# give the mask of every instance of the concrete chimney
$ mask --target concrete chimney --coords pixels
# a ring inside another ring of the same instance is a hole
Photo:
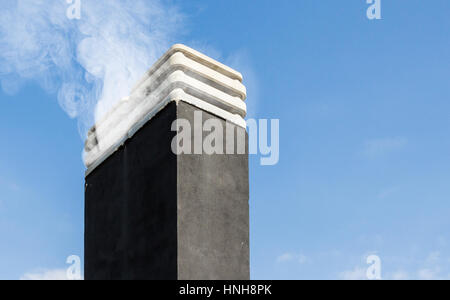
[[[175,45],[153,66],[136,86],[128,97],[124,99],[90,130],[85,147],[86,180],[85,191],[85,280],[113,279],[249,280],[249,208],[248,139],[245,120],[246,110],[246,90],[242,83],[242,74],[184,45]],[[218,121],[224,128],[233,128],[232,133],[223,133],[223,150],[207,154],[198,147],[210,132],[203,131],[203,122],[210,120]],[[192,152],[178,154],[178,147],[186,147],[189,143],[180,145],[175,129],[180,125],[180,119],[190,123]]]

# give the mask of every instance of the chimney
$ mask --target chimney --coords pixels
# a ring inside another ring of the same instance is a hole
[[[175,45],[151,68],[131,92],[130,96],[124,99],[90,130],[85,147],[86,180],[85,191],[85,280],[167,279],[172,280],[248,280],[250,276],[249,265],[249,203],[248,139],[245,118],[246,112],[246,90],[242,83],[242,74],[184,45]],[[204,151],[203,143],[213,131],[210,125],[208,130],[202,130],[205,123],[220,125],[225,131],[219,135],[224,140],[214,140],[215,152]],[[185,129],[183,141],[176,129]]]

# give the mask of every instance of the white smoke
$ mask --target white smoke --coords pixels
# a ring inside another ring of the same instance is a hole
[[[24,82],[31,80],[38,82],[47,92],[56,94],[61,107],[70,117],[78,119],[80,133],[84,139],[89,127],[123,97],[127,96],[133,86],[145,72],[173,42],[177,31],[184,19],[175,6],[159,0],[81,0],[81,19],[68,19],[66,12],[73,1],[59,0],[2,0],[0,6],[0,78],[2,88],[8,93],[16,93]]]

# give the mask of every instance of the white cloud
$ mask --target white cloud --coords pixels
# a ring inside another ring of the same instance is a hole
[[[442,260],[441,253],[438,251],[434,251],[429,254],[425,260],[424,266],[417,271],[417,279],[422,280],[440,280],[444,279],[441,273],[441,268],[443,263],[446,263]]]
[[[290,253],[286,253],[281,255],[275,260],[279,263],[282,263],[292,261],[294,259],[294,255]]]
[[[417,272],[417,276],[419,280],[437,280],[441,279],[439,275],[439,271],[438,269],[434,269],[424,268],[425,269],[421,269]]]
[[[408,271],[403,268],[395,272],[388,275],[387,278],[393,280],[441,280],[446,278],[442,271],[445,267],[446,263],[446,260],[442,258],[440,251],[435,251],[428,253],[430,254],[424,258],[426,259],[418,260],[418,264],[413,267],[409,268]]]
[[[374,158],[386,155],[393,152],[400,150],[406,146],[408,142],[407,138],[401,137],[396,137],[394,138],[390,138],[372,139],[365,141],[364,146],[363,154],[369,158]]]
[[[67,275],[67,270],[65,269],[54,269],[52,270],[43,270],[32,272],[27,273],[23,275],[20,279],[21,280],[68,280]]]
[[[301,254],[289,253],[285,253],[276,258],[276,262],[279,263],[283,263],[290,262],[294,261],[300,264],[304,264],[309,262],[310,261],[308,257],[300,253]]]
[[[441,256],[439,251],[434,251],[429,254],[426,260],[426,263],[429,264],[437,264],[441,260]]]
[[[393,280],[408,280],[409,278],[410,277],[408,272],[401,270],[395,272],[389,276],[387,276]]]
[[[298,263],[303,264],[307,263],[309,261],[308,257],[304,256],[306,255],[299,254],[297,258]]]
[[[364,268],[360,267],[356,267],[352,270],[349,270],[342,272],[338,274],[338,278],[342,280],[367,280],[367,274],[366,276],[367,270]]]

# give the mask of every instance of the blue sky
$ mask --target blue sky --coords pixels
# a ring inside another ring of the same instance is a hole
[[[382,1],[382,20],[369,21],[366,16],[367,1],[291,0],[229,1],[165,1],[167,6],[177,5],[184,18],[182,29],[172,40],[190,45],[242,71],[248,88],[250,117],[280,120],[280,163],[275,166],[260,166],[259,157],[253,156],[250,163],[251,251],[251,279],[359,279],[365,276],[367,255],[376,254],[381,258],[383,279],[434,279],[450,278],[450,201],[450,18],[450,3],[446,0],[423,1],[415,0]],[[55,93],[46,91],[34,80],[22,80],[24,84],[14,93],[0,91],[0,133],[3,141],[0,153],[0,279],[17,279],[27,274],[66,269],[66,258],[71,255],[83,256],[83,217],[84,167],[81,157],[83,142],[78,129],[78,121],[69,117],[60,107]]]

